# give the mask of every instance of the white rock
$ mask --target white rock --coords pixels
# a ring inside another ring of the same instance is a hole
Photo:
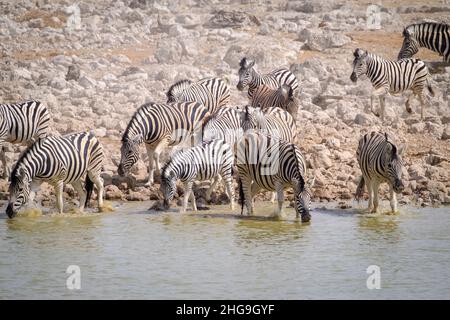
[[[82,76],[81,78],[80,76],[79,82],[78,80],[79,85],[86,89],[89,89],[95,87],[96,83],[97,82],[93,79],[87,76]]]

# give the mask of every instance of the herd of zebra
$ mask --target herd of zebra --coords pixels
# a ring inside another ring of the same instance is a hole
[[[148,103],[141,106],[132,117],[122,137],[120,163],[117,171],[120,176],[127,175],[138,160],[140,145],[145,144],[149,161],[149,173],[147,185],[153,185],[155,169],[160,175],[160,186],[164,199],[164,208],[168,208],[176,192],[176,184],[179,179],[184,185],[184,197],[181,210],[185,212],[190,198],[193,210],[197,209],[195,196],[192,189],[195,180],[211,180],[211,185],[205,195],[208,201],[218,182],[224,181],[231,208],[234,209],[233,169],[237,169],[237,179],[242,207],[241,214],[245,205],[248,215],[253,214],[254,197],[260,190],[273,191],[273,201],[278,200],[278,215],[282,212],[285,188],[293,188],[296,215],[305,223],[310,220],[313,179],[307,179],[307,167],[304,156],[296,142],[298,136],[296,121],[299,104],[299,84],[295,75],[288,69],[277,69],[267,74],[260,74],[255,67],[255,60],[245,57],[240,61],[238,91],[248,90],[249,105],[230,107],[230,90],[226,82],[218,77],[197,81],[183,80],[172,85],[168,90],[166,103]],[[90,131],[59,136],[50,134],[50,116],[45,104],[33,100],[21,103],[0,105],[0,143],[4,177],[10,176],[9,200],[6,212],[11,219],[27,202],[33,201],[36,188],[40,182],[46,181],[55,187],[57,211],[63,212],[63,184],[72,184],[80,197],[80,210],[87,206],[95,185],[97,189],[98,208],[102,209],[104,185],[101,175],[104,159],[104,153],[100,142]],[[443,55],[445,61],[450,61],[449,25],[424,23],[409,26],[403,31],[404,41],[397,61],[389,61],[361,49],[355,49],[351,80],[355,82],[361,75],[366,74],[376,89],[370,99],[373,107],[373,96],[380,96],[382,119],[384,115],[384,98],[386,94],[402,92],[411,89],[421,102],[423,120],[424,90],[426,85],[431,93],[428,69],[422,61],[410,57],[423,45]],[[395,194],[403,190],[401,148],[396,145],[393,138],[386,133],[370,132],[360,138],[356,154],[363,175],[356,191],[356,198],[361,199],[366,185],[369,193],[369,209],[376,212],[378,207],[378,186],[385,181],[390,185],[390,203],[393,211],[397,210]],[[4,142],[29,145],[9,173],[4,152]],[[177,146],[166,163],[161,167],[160,154],[169,147]],[[409,97],[405,107],[411,113]]]

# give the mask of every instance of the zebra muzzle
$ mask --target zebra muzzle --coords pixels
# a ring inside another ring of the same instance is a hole
[[[118,168],[117,172],[118,171],[119,176],[123,177],[125,175],[125,171],[123,167],[123,165],[119,165]]]
[[[243,91],[244,88],[242,84],[240,83],[238,83],[237,86],[236,86],[239,91]]]
[[[355,83],[357,82],[357,76],[355,72],[353,72],[350,77],[350,80]]]
[[[13,210],[13,206],[10,202],[10,205],[9,203],[6,209],[6,214],[7,214],[9,218],[13,218],[16,214],[17,212]]]

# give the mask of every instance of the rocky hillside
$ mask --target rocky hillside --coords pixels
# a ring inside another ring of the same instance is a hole
[[[399,202],[425,206],[450,204],[449,160],[450,156],[450,113],[449,108],[450,66],[433,67],[432,84],[436,92],[425,112],[425,120],[420,122],[418,101],[414,101],[412,115],[405,112],[406,95],[387,97],[387,115],[384,123],[368,110],[371,86],[368,81],[350,82],[352,55],[355,48],[360,47],[394,60],[401,46],[401,32],[407,24],[428,20],[449,22],[450,6],[447,0],[416,1],[380,1],[380,6],[370,7],[371,1],[331,1],[203,0],[153,1],[147,0],[103,1],[83,1],[76,5],[67,0],[1,1],[0,6],[0,102],[7,103],[27,99],[39,99],[49,107],[53,116],[53,130],[61,134],[92,129],[102,142],[108,154],[104,177],[107,185],[107,198],[133,200],[158,199],[158,185],[145,189],[146,164],[141,160],[132,172],[136,178],[120,179],[115,175],[120,156],[120,137],[134,111],[146,101],[165,102],[165,92],[173,82],[184,78],[193,79],[215,76],[226,78],[230,84],[233,105],[247,104],[246,95],[236,90],[238,62],[244,55],[256,58],[258,71],[267,72],[277,67],[288,67],[298,76],[301,89],[301,104],[297,122],[301,135],[299,143],[307,158],[311,175],[316,175],[315,196],[317,201],[339,201],[343,207],[350,205],[360,172],[355,155],[358,138],[369,130],[387,131],[407,146],[404,158],[406,169],[404,173],[408,184]],[[416,55],[426,61],[442,61],[436,53],[423,49]],[[7,156],[11,164],[18,156],[18,147],[7,146]],[[7,182],[0,180],[2,198],[7,197]],[[44,187],[39,197],[45,200],[52,191]],[[67,195],[73,195],[73,188],[67,186]]]

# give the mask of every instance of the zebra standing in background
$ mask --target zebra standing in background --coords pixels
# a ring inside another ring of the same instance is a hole
[[[404,38],[402,47],[398,55],[398,59],[409,58],[418,52],[420,47],[424,47],[438,53],[442,56],[444,62],[450,62],[450,25],[442,23],[424,22],[425,23],[412,24],[406,27],[403,31],[403,36]]]
[[[203,140],[206,141],[214,139],[221,139],[228,143],[232,148],[233,152],[235,151],[235,147],[238,140],[242,137],[243,133],[242,125],[241,120],[241,115],[240,111],[236,108],[230,107],[220,109],[220,111],[211,116],[209,120],[205,124],[202,131],[203,133]]]
[[[9,142],[15,144],[23,144],[30,145],[39,138],[43,138],[48,134],[50,121],[50,116],[46,106],[35,100],[32,100],[21,103],[7,104],[0,104],[0,147],[1,159],[3,167],[3,177],[7,177],[9,174],[9,170],[6,159],[4,147],[4,142]]]
[[[260,106],[264,110],[270,107],[278,107],[290,113],[295,120],[299,104],[298,98],[295,97],[292,89],[289,85],[285,84],[274,90],[272,87],[265,85],[260,85],[254,90],[251,102],[251,107],[256,107]]]
[[[302,222],[306,222],[310,220],[311,190],[305,185],[306,163],[304,158],[298,147],[294,144],[257,132],[254,132],[245,134],[238,144],[237,155],[237,166],[239,174],[239,191],[242,204],[242,211],[245,202],[248,215],[253,215],[253,198],[259,190],[276,191],[278,196],[278,208],[277,213],[279,216],[282,212],[284,198],[284,189],[291,186],[294,190],[295,206],[297,219],[301,215]]]
[[[80,196],[80,207],[81,212],[87,205],[95,185],[98,191],[98,206],[100,211],[103,206],[103,180],[100,176],[104,159],[102,146],[95,136],[90,133],[84,132],[66,135],[61,137],[49,136],[38,140],[22,154],[11,174],[9,192],[9,201],[6,212],[11,219],[30,198],[32,202],[34,195],[30,197],[30,193],[34,194],[33,190],[40,182],[45,181],[54,186],[57,200],[56,204],[59,213],[63,213],[63,190],[64,184],[72,184]],[[85,176],[85,191],[83,187],[82,180]]]
[[[170,87],[166,94],[167,98],[167,103],[196,101],[203,104],[212,115],[214,113],[222,107],[228,104],[230,100],[230,90],[224,80],[220,78],[206,78],[194,83],[189,80],[182,80],[177,82]]]
[[[400,93],[412,89],[413,95],[417,96],[421,104],[421,118],[423,121],[423,112],[425,101],[425,84],[432,97],[434,93],[428,81],[429,73],[428,69],[422,60],[414,59],[404,59],[397,61],[390,61],[368,52],[361,49],[356,49],[354,53],[353,70],[350,79],[356,83],[358,78],[365,73],[369,78],[375,90],[371,96],[371,111],[378,116],[373,110],[373,101],[375,96],[379,97],[381,108],[381,119],[384,120],[385,106],[385,96],[389,93]],[[406,109],[408,113],[412,112],[410,105],[410,100],[412,96],[411,94],[406,101]]]
[[[219,176],[224,179],[227,194],[230,200],[231,211],[234,209],[234,191],[232,183],[232,174],[233,155],[229,144],[221,140],[216,139],[204,142],[200,145],[194,147],[187,150],[182,150],[176,153],[164,166],[161,173],[161,187],[164,197],[164,206],[168,208],[176,190],[176,182],[179,178],[185,185],[182,213],[186,211],[189,198],[191,198],[193,211],[197,211],[195,196],[192,190],[193,184],[195,180],[206,180],[213,179],[214,181],[211,185],[206,194],[206,200],[209,201],[211,194],[219,180]]]
[[[264,84],[273,88],[273,89],[277,89],[282,85],[286,84],[290,86],[292,90],[294,95],[296,95],[298,90],[298,81],[296,77],[292,72],[287,69],[278,69],[274,70],[268,74],[262,75],[256,71],[254,67],[255,61],[251,58],[244,57],[240,62],[239,77],[239,81],[237,85],[237,89],[242,92],[248,85],[248,96],[251,101],[255,90],[259,86]]]
[[[137,161],[139,157],[139,146],[145,142],[149,160],[149,175],[147,185],[153,184],[154,178],[154,170],[160,170],[160,165],[159,160],[160,154],[166,147],[180,144],[199,134],[203,124],[210,115],[208,111],[202,104],[195,102],[189,102],[185,103],[163,104],[148,103],[141,106],[135,113],[129,123],[122,137],[121,158],[118,168],[119,175],[123,176],[128,173],[131,168]]]
[[[366,185],[369,193],[368,210],[374,213],[376,212],[379,204],[378,193],[379,185],[384,182],[388,183],[390,190],[390,205],[393,212],[397,211],[397,206],[396,193],[400,193],[404,189],[404,185],[401,179],[403,164],[401,157],[404,148],[398,148],[388,137],[387,133],[384,134],[375,132],[371,132],[366,134],[360,139],[356,153],[358,162],[362,172],[362,176],[357,189],[355,198],[359,201],[362,197],[364,192],[364,185]]]

